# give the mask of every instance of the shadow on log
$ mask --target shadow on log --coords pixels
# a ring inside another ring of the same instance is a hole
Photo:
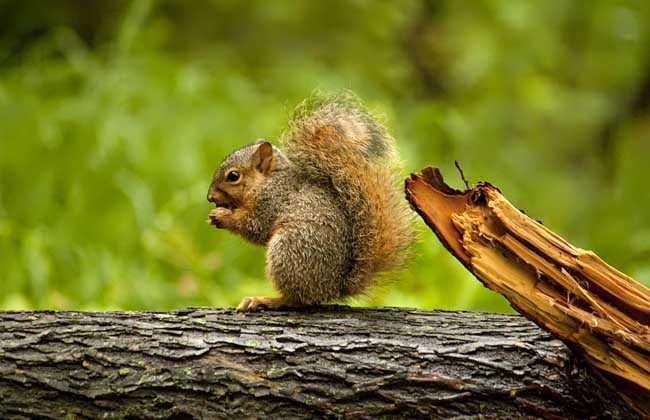
[[[226,309],[193,309],[175,312],[118,312],[96,313],[33,311],[0,313],[0,418],[378,418],[547,418],[551,419],[636,418],[635,413],[610,389],[599,384],[563,344],[521,316],[481,313],[429,311],[390,308],[368,309],[329,306],[295,311],[271,311],[242,315]]]

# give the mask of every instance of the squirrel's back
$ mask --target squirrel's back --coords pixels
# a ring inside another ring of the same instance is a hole
[[[347,277],[343,289],[343,295],[352,295],[363,292],[370,285],[375,274],[399,268],[406,257],[406,252],[412,240],[412,214],[405,199],[400,184],[400,166],[394,141],[385,128],[368,112],[353,95],[347,93],[330,96],[315,96],[306,100],[296,109],[282,138],[283,149],[288,158],[297,165],[301,175],[326,188],[339,197],[351,229],[352,270]]]

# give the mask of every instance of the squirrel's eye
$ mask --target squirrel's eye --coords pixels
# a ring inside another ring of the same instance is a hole
[[[226,179],[229,182],[234,182],[238,181],[240,177],[240,173],[237,171],[233,170],[228,173]]]

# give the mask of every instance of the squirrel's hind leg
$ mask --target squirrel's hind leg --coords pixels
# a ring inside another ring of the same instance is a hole
[[[341,234],[331,227],[309,223],[301,224],[295,223],[288,227],[284,227],[276,232],[269,242],[267,252],[267,274],[283,297],[283,306],[312,306],[340,298],[345,275],[348,250],[347,245]]]

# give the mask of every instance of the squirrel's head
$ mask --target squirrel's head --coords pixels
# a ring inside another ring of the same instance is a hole
[[[272,171],[276,169],[278,159],[281,155],[280,151],[267,141],[259,140],[254,144],[246,146],[235,151],[227,156],[215,171],[207,196],[208,201],[214,203],[218,207],[225,207],[231,209],[242,207],[247,208],[251,207],[256,192],[259,186]]]

